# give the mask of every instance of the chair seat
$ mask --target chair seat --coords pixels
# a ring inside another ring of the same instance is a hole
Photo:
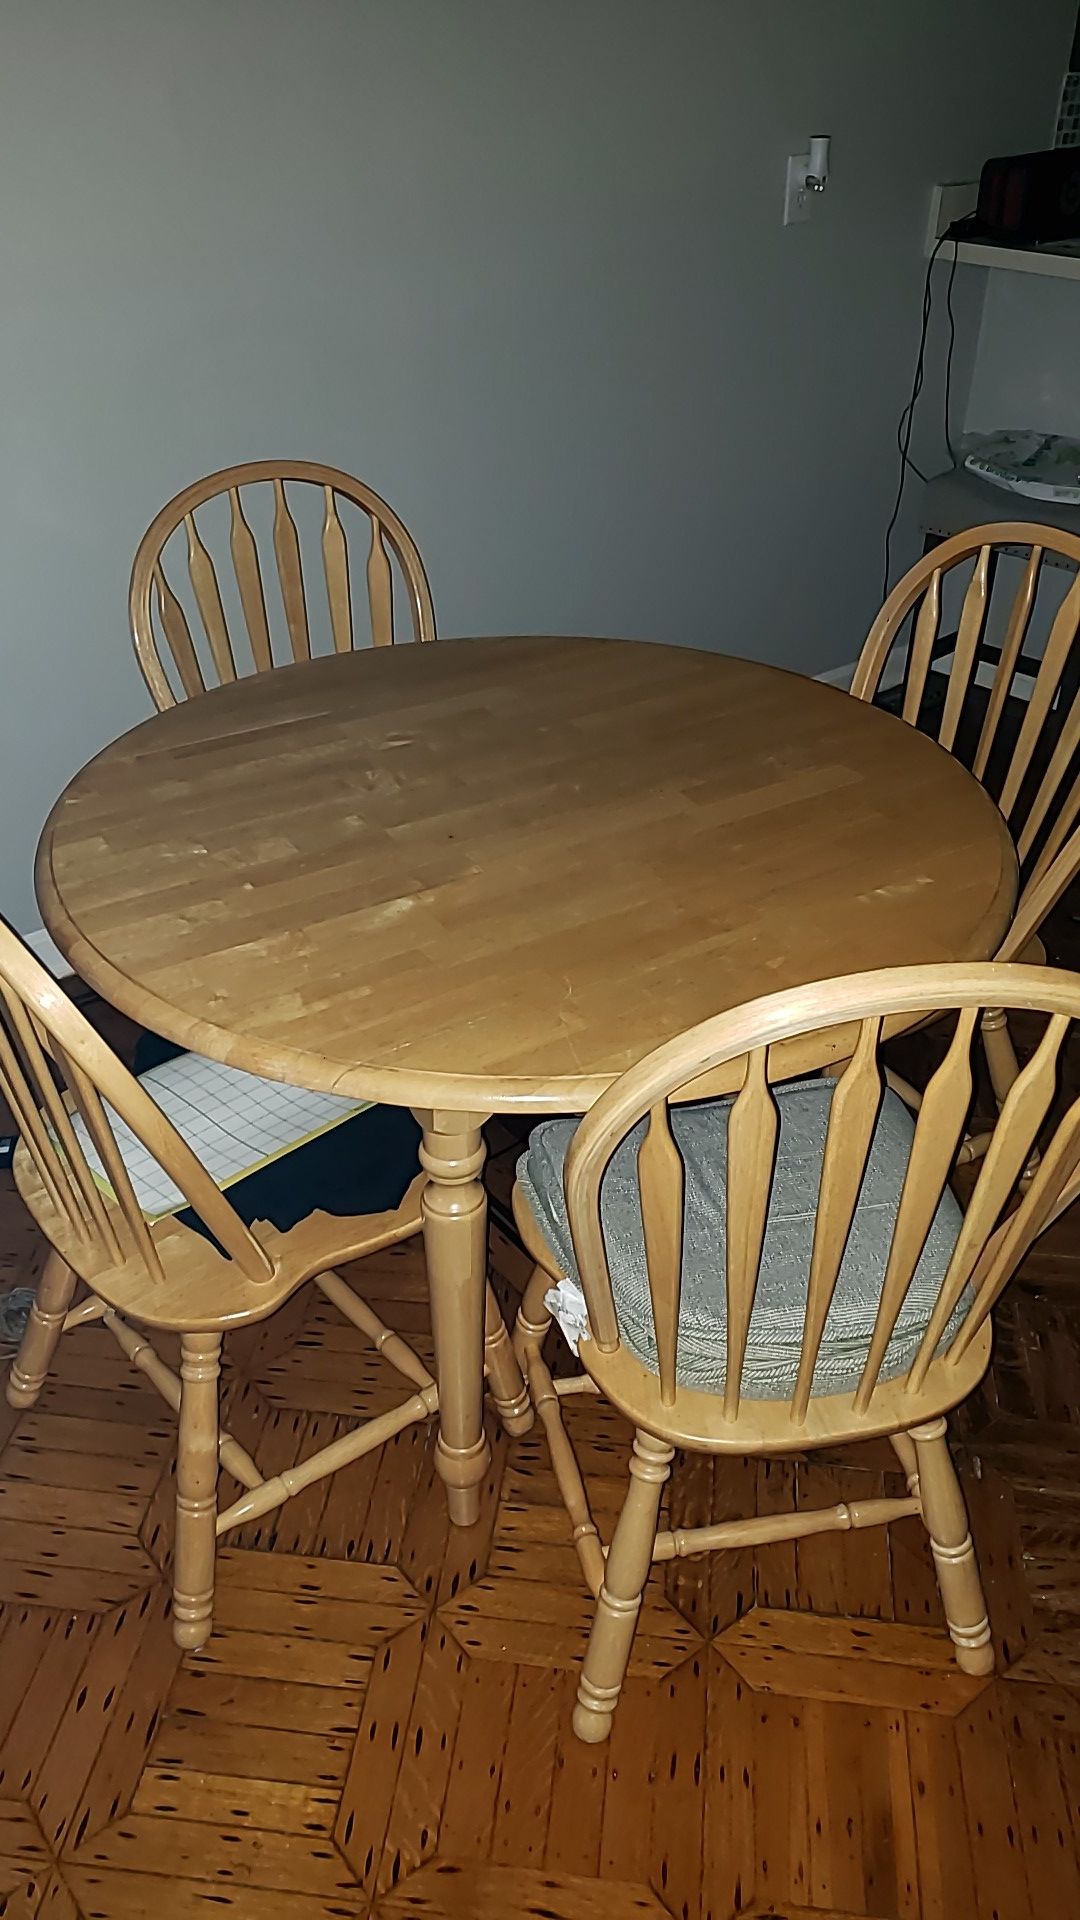
[[[199,1157],[243,1221],[267,1220],[284,1233],[317,1210],[339,1217],[381,1213],[398,1205],[419,1169],[420,1128],[407,1110],[306,1092],[155,1041],[156,1060],[136,1076]],[[182,1193],[110,1107],[109,1118],[140,1206],[149,1220],[175,1214],[181,1224],[204,1230]],[[96,1179],[109,1191],[101,1162],[81,1120],[75,1127]]]
[[[191,1207],[144,1209],[164,1268],[162,1277],[148,1276],[142,1261],[128,1258],[118,1266],[98,1242],[89,1250],[43,1184],[25,1142],[19,1142],[12,1162],[16,1185],[24,1203],[52,1245],[110,1306],[144,1326],[181,1330],[236,1327],[266,1317],[296,1288],[298,1267],[309,1273],[358,1257],[421,1230],[419,1128],[407,1109],[350,1102],[348,1117],[314,1137],[302,1138],[234,1181],[216,1175],[233,1209],[247,1227],[266,1222],[272,1232],[260,1236],[278,1265],[273,1281],[247,1280],[223,1254],[211,1231]],[[221,1100],[204,1100],[205,1118],[226,1119],[229,1094],[253,1076],[198,1058]],[[167,1109],[174,1125],[188,1138],[177,1102],[164,1100],[153,1070],[136,1076]],[[106,1102],[114,1133],[132,1176],[131,1133]],[[97,1155],[85,1148],[104,1194],[112,1195]],[[165,1060],[181,1060],[178,1049],[160,1048]]]
[[[796,1383],[824,1144],[835,1082],[810,1079],[774,1089],[780,1120],[775,1172],[742,1384],[747,1398],[786,1399]],[[725,1275],[727,1130],[731,1099],[671,1107],[671,1127],[685,1166],[684,1233],[677,1376],[683,1386],[721,1393],[725,1379],[726,1315]],[[813,1378],[815,1394],[851,1393],[859,1383],[875,1318],[915,1124],[899,1098],[886,1090]],[[607,1168],[601,1190],[601,1218],[621,1336],[628,1349],[654,1373],[656,1356],[636,1171],[637,1152],[646,1131],[644,1120],[621,1143]],[[563,1169],[577,1120],[559,1119],[535,1127],[516,1171],[525,1197],[568,1282],[578,1287],[564,1192]],[[950,1190],[945,1191],[883,1362],[882,1380],[905,1372],[918,1350],[960,1230],[963,1215]],[[942,1339],[947,1343],[970,1301],[964,1294]]]

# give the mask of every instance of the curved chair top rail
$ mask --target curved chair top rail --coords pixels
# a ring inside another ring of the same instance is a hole
[[[903,718],[913,724],[919,719],[941,621],[943,577],[970,558],[975,563],[962,599],[947,690],[936,738],[952,752],[975,675],[995,583],[996,562],[1004,550],[1025,549],[1028,555],[1010,603],[988,701],[974,750],[972,772],[983,781],[1001,728],[1035,609],[1044,557],[1054,553],[1077,570],[1054,615],[1022,723],[997,799],[1014,830],[1022,864],[1028,862],[1050,820],[1050,833],[1031,871],[1038,872],[1053,856],[1080,813],[1080,775],[1076,776],[1066,800],[1058,799],[1080,748],[1080,700],[1074,700],[1068,713],[1058,714],[1056,704],[1080,629],[1080,536],[1034,522],[1018,521],[978,525],[946,539],[917,561],[889,593],[870,629],[850,687],[853,696],[872,701],[907,617],[917,605],[904,683]],[[1041,738],[1054,725],[1057,733],[1033,794],[1029,775]]]
[[[113,1129],[117,1115],[177,1185],[221,1247],[248,1280],[260,1283],[272,1278],[273,1264],[183,1137],[42,964],[6,923],[0,920],[0,1092],[7,1101],[43,1189],[66,1235],[81,1254],[76,1267],[139,1263],[152,1283],[161,1283],[165,1275],[155,1233],[140,1207]],[[72,1120],[79,1116],[106,1172],[114,1201],[111,1205],[96,1180]]]
[[[367,604],[373,645],[389,645],[394,641],[394,592],[388,547],[397,560],[406,589],[414,640],[429,641],[436,637],[433,601],[421,556],[407,528],[387,502],[364,482],[341,470],[313,461],[265,460],[224,468],[191,484],[160,509],[139,544],[132,568],[128,605],[135,652],[152,697],[160,710],[176,704],[178,696],[193,697],[213,684],[233,681],[248,671],[267,671],[277,663],[258,542],[250,524],[250,490],[269,487],[273,498],[273,571],[281,600],[288,645],[287,661],[312,658],[312,604],[305,578],[300,536],[286,490],[287,485],[309,486],[322,491],[321,565],[333,650],[350,651],[355,643],[354,598],[350,578],[350,552],[338,502],[348,501],[370,519],[370,542],[366,559]],[[218,573],[197,521],[197,510],[224,496],[229,502],[228,541],[232,596],[238,604],[251,667],[239,663],[235,615],[230,629]],[[181,527],[186,537],[186,581],[173,577],[201,624],[205,644],[197,647],[185,607],[166,574],[163,553]]]

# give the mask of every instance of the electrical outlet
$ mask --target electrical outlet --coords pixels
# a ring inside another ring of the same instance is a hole
[[[809,218],[811,194],[806,184],[810,156],[804,154],[788,156],[784,201],[783,224],[788,225],[806,222]]]

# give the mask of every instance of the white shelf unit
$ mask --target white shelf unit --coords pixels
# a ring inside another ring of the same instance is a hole
[[[1055,278],[1080,280],[1080,251],[1073,252],[1001,246],[979,241],[960,241],[956,249],[956,257],[959,263]],[[940,184],[933,187],[925,250],[928,257],[944,230],[955,220],[971,212],[976,202],[978,182]],[[938,257],[951,264],[952,244],[947,242]]]

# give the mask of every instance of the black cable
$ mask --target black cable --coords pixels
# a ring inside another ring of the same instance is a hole
[[[921,327],[917,357],[910,396],[898,420],[896,438],[900,462],[897,490],[892,513],[885,533],[882,601],[887,597],[891,564],[891,539],[899,518],[908,471],[912,471],[924,482],[926,477],[910,455],[915,408],[924,384],[926,347],[932,307],[932,269],[942,247],[951,238],[954,248],[946,299],[949,322],[949,338],[945,374],[945,438],[954,467],[958,462],[951,438],[950,421],[952,360],[955,341],[955,319],[952,303],[952,286],[958,260],[959,241],[972,216],[968,215],[951,223],[938,238],[928,259],[923,291]]]
[[[882,601],[887,597],[891,562],[891,540],[900,514],[909,465],[913,467],[909,454],[915,408],[922,389],[925,375],[925,354],[932,303],[932,268],[948,235],[947,231],[939,236],[929,257],[924,281],[920,338],[910,397],[900,416],[897,427],[897,442],[900,458],[898,484],[892,514],[885,533]]]
[[[946,296],[946,309],[949,329],[944,382],[944,435],[951,462],[954,468],[960,465],[951,436],[951,396],[952,366],[956,335],[955,317],[952,302],[953,288],[958,261],[959,238],[953,230],[953,255],[948,278]]]

